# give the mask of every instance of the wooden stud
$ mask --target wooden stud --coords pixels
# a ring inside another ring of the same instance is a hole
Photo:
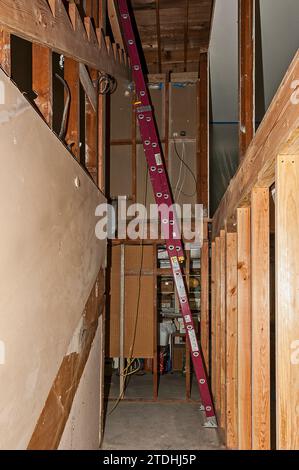
[[[220,416],[221,420],[220,421],[221,426],[225,431],[226,419],[226,359],[226,292],[226,233],[223,229],[220,234],[220,290],[221,288],[220,297]]]
[[[237,353],[238,319],[237,289],[238,284],[237,271],[237,233],[227,233],[226,242],[226,309],[227,309],[226,316],[226,444],[229,449],[238,449],[238,405],[237,396],[238,392],[237,385],[237,376],[238,372],[237,367],[238,360]]]
[[[90,100],[86,95],[85,102],[85,165],[93,179],[96,184],[98,180],[98,140],[97,136],[98,128],[98,116],[97,107],[98,99],[96,95],[96,110]],[[96,81],[98,74],[98,72],[94,70],[90,70],[90,76],[92,81]],[[91,86],[93,86],[95,95],[97,94],[97,89],[91,81]]]
[[[185,0],[186,5],[185,6],[185,15],[184,34],[184,72],[187,72],[188,55],[189,37],[189,0]]]
[[[137,201],[137,123],[136,108],[135,104],[136,98],[135,92],[133,96],[132,109],[132,143],[131,141],[132,149],[132,194],[133,202],[136,203]]]
[[[216,270],[215,274],[216,294],[215,321],[215,332],[216,336],[215,347],[215,370],[216,368],[215,377],[215,405],[216,411],[219,417],[220,412],[221,400],[221,361],[220,357],[221,351],[221,290],[221,245],[219,236],[216,240],[216,250],[215,254],[216,260]]]
[[[216,384],[216,368],[215,364],[216,352],[216,243],[214,240],[211,245],[211,349],[210,368],[211,384],[212,392],[215,399],[215,395],[216,396],[215,392]]]
[[[240,161],[242,161],[253,138],[255,130],[255,103],[254,82],[255,66],[254,68],[255,56],[255,40],[254,36],[255,32],[255,0],[239,0],[239,76],[239,113],[240,127],[239,131],[240,147]]]
[[[276,168],[276,193],[275,197],[276,205],[276,422],[277,450],[299,450],[299,435],[298,431],[299,415],[299,294],[298,286],[299,272],[299,260],[298,256],[299,244],[299,155],[281,155],[277,157]]]
[[[170,126],[169,122],[170,116],[170,79],[169,74],[165,74],[165,90],[164,103],[165,125],[165,162],[167,169],[169,165],[169,142]]]
[[[106,164],[107,135],[107,126],[109,122],[107,118],[107,98],[104,96],[99,94],[98,99],[98,186],[103,193],[109,192],[106,183],[108,179]],[[99,4],[99,22],[100,30],[102,41],[106,44],[103,38],[106,33],[107,13],[107,0],[98,0]]]
[[[69,116],[67,127],[66,140],[67,145],[71,148],[72,152],[79,161],[80,159],[80,96],[79,77],[79,64],[73,60],[65,57],[64,76],[66,81],[69,87],[71,98]]]
[[[35,102],[42,115],[49,126],[52,127],[53,107],[53,88],[52,55],[52,50],[37,44],[32,44],[32,86],[33,90],[37,95]]]
[[[251,334],[251,274],[250,257],[251,251],[250,220],[250,208],[238,208],[237,213],[238,247],[238,423],[239,445],[239,450],[250,450],[252,442],[251,435],[252,422],[251,411],[251,388],[252,384],[251,373],[251,349],[252,345]]]
[[[162,73],[162,48],[161,44],[160,17],[160,0],[156,0],[156,24],[157,32],[158,50],[157,48],[158,56],[158,73]]]
[[[209,115],[208,106],[208,54],[200,54],[200,80],[198,83],[198,126],[197,157],[197,193],[198,203],[203,204],[207,216],[208,216],[209,202],[209,183],[208,144]]]
[[[186,399],[189,400],[191,399],[191,354],[189,342],[186,334],[186,347],[185,351],[186,355],[185,373],[186,393]],[[190,260],[191,262],[190,249],[186,254],[186,281],[188,292],[190,292]]]
[[[251,231],[252,243],[251,271],[252,311],[252,414],[252,444],[253,450],[270,450],[271,446],[270,431],[270,224],[269,201],[269,188],[255,188],[252,193]]]
[[[117,6],[115,0],[109,0],[107,5],[108,9],[108,14],[112,32],[113,33],[114,41],[119,45],[122,50],[124,50],[124,43],[122,33],[119,22],[118,17],[118,11]]]
[[[200,327],[201,341],[201,346],[203,353],[207,370],[209,373],[209,367],[210,353],[209,349],[210,345],[210,331],[209,298],[209,240],[205,238],[201,251],[201,309],[200,307],[201,315]]]
[[[154,401],[158,401],[159,381],[159,355],[158,332],[158,328],[159,324],[158,317],[158,312],[157,297],[158,293],[157,262],[157,258],[158,254],[157,245],[154,244],[153,249],[153,262],[154,284],[154,297],[153,301],[154,305],[154,332],[153,339],[154,343],[153,348],[154,353],[153,364],[153,395]]]
[[[0,65],[1,67],[10,78],[11,75],[11,37],[9,33],[4,29],[0,26]]]

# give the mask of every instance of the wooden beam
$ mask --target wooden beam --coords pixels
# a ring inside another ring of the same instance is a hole
[[[217,236],[222,228],[227,224],[235,223],[235,213],[237,208],[246,205],[250,199],[251,191],[255,186],[262,187],[268,187],[272,186],[275,180],[275,161],[277,154],[296,154],[299,150],[299,120],[298,105],[293,104],[297,102],[298,90],[299,87],[297,83],[299,72],[299,51],[298,51],[263,120],[249,148],[243,161],[222,200],[213,220],[213,239]]]
[[[121,77],[125,79],[130,79],[130,75],[128,67],[123,63],[118,62],[113,56],[113,52],[107,53],[103,44],[101,30],[97,33],[93,31],[92,37],[98,37],[97,44],[87,38],[86,30],[75,5],[70,5],[76,12],[76,24],[71,22],[63,4],[62,0],[18,0],[18,2],[8,2],[4,0],[0,0],[0,25],[10,32],[31,42],[39,44],[49,48],[56,52],[64,55],[97,70],[102,70],[111,75]]]
[[[45,47],[33,43],[32,48],[32,86],[33,90],[37,95],[35,102],[44,118],[50,127],[52,127],[53,109],[53,82],[52,59],[52,51]]]
[[[251,242],[252,246],[251,267],[252,323],[252,446],[253,450],[271,450],[270,433],[270,224],[269,201],[269,188],[254,188],[252,195],[251,228]]]
[[[158,58],[158,73],[162,73],[162,54],[161,37],[160,18],[160,0],[156,0],[156,20],[157,36],[157,40],[158,46],[157,50]]]
[[[137,113],[135,104],[136,100],[136,96],[135,92],[133,97],[132,104],[132,143],[131,141],[132,149],[132,194],[133,202],[136,203],[137,201]]]
[[[122,33],[119,22],[118,13],[118,8],[115,0],[109,0],[107,4],[108,10],[108,14],[109,20],[115,43],[119,45],[122,50],[125,50],[123,38]]]
[[[201,346],[203,353],[208,374],[209,372],[210,348],[210,326],[209,303],[209,240],[205,239],[202,246],[201,253],[201,311],[200,332]]]
[[[79,64],[72,59],[65,58],[64,71],[64,77],[68,85],[70,91],[71,97],[69,114],[69,118],[67,124],[66,143],[71,149],[77,160],[80,160],[80,92],[79,69]]]
[[[86,83],[89,83],[89,97],[87,94],[85,97],[85,165],[96,185],[98,181],[98,111],[97,107],[98,103],[97,88],[94,87],[93,82],[97,80],[98,72],[94,70],[90,70],[89,74],[85,68],[89,81]],[[90,102],[94,100],[93,104]],[[82,84],[82,77],[81,82]]]
[[[208,216],[209,206],[209,160],[208,149],[209,121],[208,98],[209,94],[208,87],[208,54],[200,54],[200,80],[198,83],[198,136],[197,175],[197,185],[198,203],[203,204],[206,217]]]
[[[189,31],[189,0],[185,0],[186,3],[185,8],[185,15],[184,34],[184,72],[187,72],[188,54],[189,39],[188,35]]]
[[[237,291],[238,287],[237,264],[237,233],[227,233],[226,244],[226,278],[227,282],[226,289],[226,306],[227,310],[226,321],[226,444],[229,449],[238,449],[238,383],[237,379],[238,375],[238,358],[237,354],[238,342],[238,300]]]
[[[107,118],[107,97],[99,94],[98,97],[98,186],[103,193],[106,193],[107,190],[106,183],[107,178],[106,177],[107,170],[106,166],[106,154],[108,146],[107,139],[109,135],[109,129],[107,126],[109,125],[109,121]],[[107,14],[107,0],[98,0],[99,4],[99,25],[104,34],[106,34]]]
[[[94,85],[92,80],[96,80],[98,76],[96,70],[93,74],[92,73],[93,77],[92,79],[87,68],[84,64],[79,64],[79,75],[81,84],[88,99],[94,111],[96,112],[98,103],[97,102],[98,98],[97,97],[97,91]]]
[[[169,74],[165,74],[165,82],[164,103],[165,125],[165,160],[166,166],[168,169],[169,163],[169,149],[170,127],[170,87]]]
[[[299,220],[299,153],[295,155],[279,155],[276,164],[277,169],[276,192],[276,320],[276,422],[277,450],[297,450],[299,446],[298,424],[299,420],[299,340],[299,292],[298,288],[299,268],[299,260],[298,256],[299,244],[298,232]]]
[[[11,75],[11,38],[9,32],[7,32],[4,28],[0,27],[0,65],[1,67],[10,78]]]
[[[221,247],[220,236],[216,240],[216,250],[215,254],[216,260],[216,269],[215,278],[216,290],[216,294],[215,321],[216,319],[215,332],[216,337],[215,346],[215,405],[216,411],[219,419],[220,414],[221,400]]]
[[[254,64],[255,60],[255,0],[239,0],[239,118],[240,122],[239,133],[239,143],[240,161],[242,161],[253,138],[255,129],[255,92],[254,88],[255,74],[255,68]]]
[[[221,387],[220,394],[220,425],[225,432],[226,422],[226,233],[224,229],[220,234],[220,282],[221,286],[220,303],[220,389]]]
[[[238,232],[238,422],[239,450],[251,450],[251,421],[252,417],[251,400],[251,386],[252,382],[251,375],[252,371],[251,366],[251,349],[252,345],[251,334],[251,276],[250,255],[251,251],[250,228],[250,208],[240,208],[237,212],[237,216],[238,224],[237,228]]]
[[[214,240],[211,245],[211,351],[210,366],[211,386],[213,395],[215,400],[216,393],[215,395],[216,381],[216,366],[215,362],[216,354],[216,243]]]

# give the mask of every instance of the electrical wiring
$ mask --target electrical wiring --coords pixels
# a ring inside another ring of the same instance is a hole
[[[178,190],[181,179],[183,166],[183,157],[181,161],[180,160],[180,165],[179,174],[177,182],[174,193],[174,200],[178,203],[179,203]],[[185,151],[185,147],[183,144],[183,152]],[[183,154],[184,156],[184,153]]]
[[[132,356],[136,340],[138,320],[140,308],[141,292],[141,284],[142,270],[144,258],[144,245],[142,241],[144,237],[144,233],[140,240],[141,254],[141,259],[139,272],[138,279],[138,291],[136,309],[136,314],[135,318],[134,327],[133,337],[131,345],[129,352],[129,358],[128,363],[122,375],[125,378],[123,386],[118,398],[110,412],[109,415],[113,413],[118,406],[120,402],[127,387],[127,379],[138,372],[141,368],[139,359],[130,357]],[[148,174],[146,170],[145,175],[145,183],[144,206],[145,206],[147,201],[148,185]],[[137,368],[130,372],[129,370],[132,364],[137,360],[139,364],[138,368]],[[145,225],[142,227],[146,227],[146,223]]]
[[[117,86],[117,82],[114,78],[107,74],[100,72],[98,81],[99,87],[99,94],[102,95],[113,94],[116,90]]]
[[[175,154],[180,161],[182,165],[184,165],[191,175],[194,181],[195,185],[195,189],[193,193],[192,194],[188,194],[184,192],[181,189],[181,194],[182,194],[186,197],[190,198],[195,196],[197,192],[197,181],[195,176],[194,173],[190,167],[184,160],[180,155],[177,148],[177,143],[175,137],[174,139],[174,146]]]

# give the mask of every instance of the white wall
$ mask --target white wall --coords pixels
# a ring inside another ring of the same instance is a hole
[[[100,331],[100,326],[93,342],[90,354],[87,363],[74,399],[71,411],[59,446],[59,450],[99,450],[100,420],[100,370],[99,365],[101,344]]]

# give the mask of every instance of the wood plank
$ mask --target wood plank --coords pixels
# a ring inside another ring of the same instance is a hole
[[[66,143],[70,147],[73,154],[74,154],[78,161],[80,160],[80,91],[79,68],[79,64],[72,59],[65,58],[64,71],[64,77],[68,85],[70,91],[71,97],[69,112],[69,116],[67,124]]]
[[[184,72],[187,72],[188,53],[189,39],[189,0],[185,0],[186,5],[185,8],[185,15],[184,34]]]
[[[107,182],[109,178],[109,173],[106,168],[106,155],[107,149],[109,145],[108,141],[109,137],[109,132],[107,132],[107,125],[109,116],[107,116],[108,112],[107,101],[107,97],[99,94],[98,97],[98,186],[104,194],[109,194],[109,188]],[[99,24],[100,28],[97,32],[101,31],[101,39],[106,32],[107,18],[107,0],[99,0]],[[106,42],[102,45],[106,47]]]
[[[154,329],[153,340],[153,397],[154,401],[158,401],[159,381],[159,362],[160,364],[159,357],[159,339],[158,341],[159,335],[158,330],[159,326],[158,315],[158,287],[157,268],[157,264],[158,254],[157,245],[153,245],[153,266],[154,288],[153,292],[154,296],[153,302],[154,308],[154,326],[153,331]]]
[[[252,245],[251,269],[252,275],[251,285],[252,291],[252,409],[252,446],[254,450],[271,450],[270,421],[270,224],[269,201],[269,188],[255,188],[252,193],[251,229]]]
[[[170,126],[170,87],[169,74],[165,74],[165,85],[164,100],[164,104],[165,126],[165,162],[167,169],[169,165],[169,148]]]
[[[211,386],[213,395],[215,400],[216,374],[216,367],[215,363],[216,355],[216,244],[214,240],[211,245],[211,351],[210,366]]]
[[[220,362],[220,424],[223,430],[225,430],[226,424],[226,233],[223,229],[220,234],[220,287],[221,291],[220,296]]]
[[[33,90],[37,95],[35,102],[42,115],[49,126],[52,127],[53,109],[53,81],[52,58],[52,51],[48,48],[36,44],[32,44],[32,86]]]
[[[298,155],[282,155],[277,157],[276,204],[276,420],[277,450],[295,450],[299,448],[299,435],[298,431],[299,415],[299,376],[298,372],[299,366],[299,292],[298,288],[299,266],[298,254],[299,244],[298,234],[299,218],[299,159]]]
[[[203,204],[206,216],[208,216],[209,204],[209,173],[208,150],[208,131],[209,127],[208,95],[208,54],[200,54],[200,80],[198,83],[198,134],[197,149],[197,185],[198,203]]]
[[[90,83],[93,88],[95,96],[95,102],[93,106],[89,97],[85,96],[85,165],[91,176],[97,185],[98,178],[98,119],[97,106],[98,102],[97,91],[97,87],[95,88],[91,80],[97,81],[96,80],[98,76],[98,72],[94,70],[90,70]],[[94,105],[97,107],[94,109]]]
[[[157,60],[158,68],[157,73],[162,73],[162,52],[161,37],[160,18],[160,0],[156,0],[156,19],[157,39],[157,46],[158,62]]]
[[[115,43],[119,45],[122,50],[125,50],[122,32],[120,27],[118,15],[118,8],[117,4],[115,0],[109,0],[107,4],[107,6],[108,10],[107,10],[110,23]]]
[[[239,0],[239,123],[239,157],[241,162],[253,138],[255,129],[255,95],[254,91],[255,73],[255,0]]]
[[[84,64],[79,64],[79,75],[81,84],[90,103],[92,107],[95,112],[97,111],[97,92],[92,80],[92,79],[87,68]],[[95,70],[93,74],[93,78],[95,81],[97,77],[97,73]]]
[[[294,105],[294,98],[298,92],[298,87],[294,90],[294,83],[298,80],[299,72],[299,51],[298,51],[286,74],[286,75],[275,96],[248,150],[244,159],[235,176],[232,180],[227,191],[222,200],[213,220],[213,239],[219,234],[220,229],[224,227],[226,221],[228,225],[235,222],[234,216],[237,208],[247,204],[250,198],[251,192],[255,186],[262,187],[271,187],[275,180],[275,159],[278,154],[296,154],[299,149],[299,121],[298,106]]]
[[[186,399],[187,401],[191,399],[191,354],[189,341],[186,340],[185,352],[186,352],[185,376]],[[190,250],[188,250],[186,254],[186,283],[188,291],[189,293],[190,291],[190,269],[191,263]]]
[[[216,288],[215,326],[215,333],[216,337],[215,346],[215,370],[216,368],[215,377],[215,406],[218,417],[220,416],[221,396],[221,331],[221,244],[219,236],[216,240],[216,248],[215,252],[216,264],[215,280]]]
[[[238,424],[239,446],[239,450],[250,450],[252,445],[251,432],[252,426],[251,422],[252,418],[251,414],[252,410],[251,403],[251,391],[252,381],[251,376],[252,372],[251,361],[251,350],[252,346],[251,331],[251,266],[250,257],[251,253],[250,218],[250,208],[239,208],[237,215],[238,224],[237,228],[238,232]]]
[[[238,375],[238,355],[238,299],[237,292],[238,286],[237,263],[237,233],[227,233],[226,246],[226,278],[227,282],[226,289],[226,306],[227,310],[226,321],[226,444],[229,449],[238,449],[238,383],[237,379]]]
[[[203,244],[201,251],[201,309],[200,334],[201,346],[203,353],[207,370],[209,373],[210,349],[210,323],[209,300],[209,241],[204,239]]]
[[[135,94],[133,97],[132,104],[132,140],[130,143],[132,146],[132,191],[133,203],[137,203],[137,117],[136,115],[137,113],[135,104],[136,98]]]
[[[0,65],[1,67],[5,72],[8,76],[11,76],[11,42],[10,33],[4,29],[5,28],[0,27]]]
[[[0,7],[1,13],[0,20],[0,24],[10,32],[29,41],[48,47],[55,51],[97,70],[101,70],[112,75],[130,79],[130,75],[128,67],[115,61],[114,56],[105,54],[104,48],[93,44],[87,40],[82,40],[82,35],[83,31],[80,24],[80,31],[75,31],[73,27],[63,4],[62,0],[18,0],[18,3],[0,0]]]

